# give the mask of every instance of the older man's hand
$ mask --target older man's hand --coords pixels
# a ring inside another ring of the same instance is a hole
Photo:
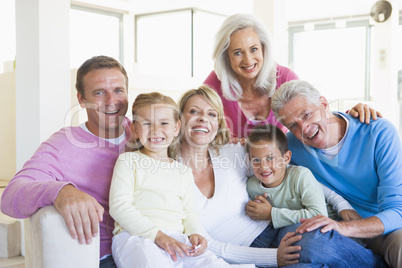
[[[343,222],[339,222],[322,215],[318,215],[314,217],[307,219],[302,219],[300,220],[301,224],[296,230],[296,232],[302,234],[306,232],[310,232],[320,228],[322,233],[325,233],[332,230],[335,230],[341,234],[345,236],[349,236]]]

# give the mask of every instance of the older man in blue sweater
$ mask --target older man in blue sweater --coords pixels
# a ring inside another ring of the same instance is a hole
[[[356,119],[344,113],[332,113],[329,108],[328,102],[315,88],[305,81],[297,80],[285,83],[276,92],[272,98],[272,109],[277,117],[290,131],[288,135],[289,149],[293,152],[292,159],[294,164],[308,167],[319,181],[343,196],[355,209],[363,219],[337,222],[321,215],[310,219],[303,219],[298,231],[302,233],[322,227],[322,233],[333,229],[345,236],[364,239],[365,243],[376,253],[382,255],[387,263],[392,267],[402,267],[402,152],[401,143],[397,130],[389,121],[382,119],[372,122],[368,125],[362,124]]]

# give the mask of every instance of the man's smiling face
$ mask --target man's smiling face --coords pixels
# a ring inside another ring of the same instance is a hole
[[[92,133],[103,138],[115,138],[123,133],[123,129],[121,125],[128,108],[128,98],[125,77],[118,68],[103,68],[90,71],[84,78],[84,97],[78,92],[78,99],[81,106],[87,110],[88,120],[87,127]]]
[[[333,117],[329,110],[328,103],[324,97],[320,97],[320,104],[315,104],[311,103],[302,96],[297,96],[283,106],[283,108],[278,113],[282,122],[295,136],[298,139],[303,143],[312,147],[322,149],[331,147],[333,142],[331,140],[328,131],[328,123],[333,123],[329,118]]]

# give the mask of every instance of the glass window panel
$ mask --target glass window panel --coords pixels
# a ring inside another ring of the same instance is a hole
[[[293,53],[293,69],[301,79],[306,80],[314,84],[320,92],[330,101],[340,99],[364,99],[365,87],[365,71],[366,53],[365,49],[366,45],[366,27],[354,27],[352,28],[335,29],[299,32],[294,34]]]
[[[212,58],[212,52],[215,34],[225,18],[225,16],[199,11],[194,12],[194,27],[193,25],[194,30],[193,39],[194,37],[193,48],[193,54],[194,62],[193,66],[194,70],[194,76],[198,77],[205,79],[212,70],[214,66]]]
[[[5,71],[12,71],[14,67],[14,62],[16,54],[16,40],[15,17],[15,0],[0,0],[0,34],[1,38],[0,47],[0,73],[3,73]]]
[[[170,76],[176,77],[191,76],[191,10],[182,11],[139,16],[136,23],[137,29],[136,55],[137,65],[139,73],[148,74]]]
[[[110,56],[122,62],[120,55],[120,22],[121,18],[116,16],[76,9],[72,8],[70,12],[70,64],[71,68],[78,68],[84,61],[93,56],[100,55],[105,55]]]

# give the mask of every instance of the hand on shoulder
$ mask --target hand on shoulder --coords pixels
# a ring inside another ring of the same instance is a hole
[[[370,107],[367,104],[359,103],[356,105],[349,111],[347,113],[356,118],[359,117],[360,122],[363,123],[370,124],[370,120],[373,119],[374,121],[377,120],[377,117],[383,117],[381,113]]]

